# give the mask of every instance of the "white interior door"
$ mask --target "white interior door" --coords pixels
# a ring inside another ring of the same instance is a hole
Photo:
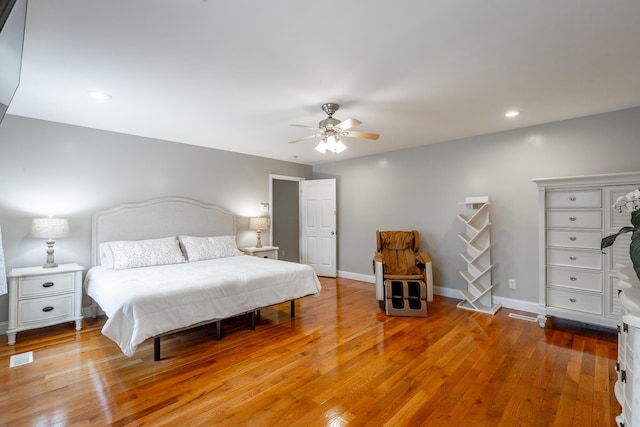
[[[317,275],[331,277],[336,277],[337,266],[336,251],[336,179],[322,179],[320,180],[308,180],[300,182],[300,227],[301,231],[300,242],[300,261],[313,267]]]

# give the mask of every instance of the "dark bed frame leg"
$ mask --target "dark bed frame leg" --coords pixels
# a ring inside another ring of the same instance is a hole
[[[256,328],[256,313],[255,311],[250,313],[250,328],[251,330],[255,330]]]
[[[290,315],[292,318],[295,317],[295,300],[291,300],[290,303]]]
[[[154,337],[154,361],[158,361],[161,359],[160,354],[160,337]]]
[[[217,320],[219,321],[216,321],[216,340],[220,341],[222,339],[221,320]]]

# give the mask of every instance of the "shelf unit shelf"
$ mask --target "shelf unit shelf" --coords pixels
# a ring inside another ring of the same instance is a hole
[[[465,224],[466,232],[458,235],[465,243],[467,247],[465,252],[459,253],[467,265],[466,271],[459,272],[467,284],[467,289],[460,291],[464,299],[457,306],[462,309],[490,314],[494,314],[501,308],[501,304],[493,304],[492,299],[492,292],[493,284],[491,275],[492,267],[490,250],[491,246],[490,230],[491,226],[489,209],[490,203],[487,197],[472,197],[463,202],[471,212],[457,215],[457,218]]]

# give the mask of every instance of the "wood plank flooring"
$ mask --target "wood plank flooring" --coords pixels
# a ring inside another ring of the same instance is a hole
[[[574,323],[557,321],[543,330],[535,323],[507,317],[514,310],[502,309],[494,316],[456,309],[457,300],[438,296],[429,306],[429,318],[386,317],[378,306],[373,285],[352,280],[321,278],[323,289],[319,298],[307,297],[297,302],[297,317],[290,319],[288,303],[263,310],[255,331],[250,331],[248,316],[223,322],[223,341],[215,341],[215,326],[207,326],[162,338],[162,361],[153,362],[153,340],[146,341],[132,359],[123,355],[117,346],[99,332],[106,318],[85,319],[80,333],[67,324],[18,333],[16,346],[7,346],[5,334],[0,339],[0,425],[17,426],[101,426],[105,425],[274,426],[612,426],[620,408],[614,397],[616,346],[616,332],[588,329]],[[9,369],[10,356],[33,350],[34,363]]]

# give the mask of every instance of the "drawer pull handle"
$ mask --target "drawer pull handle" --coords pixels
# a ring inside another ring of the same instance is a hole
[[[577,219],[577,217],[569,217],[570,221],[576,221]]]
[[[577,282],[577,277],[570,277],[570,280],[575,282],[576,280]]]
[[[54,283],[52,282],[46,282],[42,284],[42,287],[47,288],[54,286]]]
[[[574,261],[578,258],[574,256],[570,256],[569,259],[573,261]]]
[[[572,236],[568,238],[570,239],[568,240],[572,241],[576,241],[578,239],[574,236]]]
[[[47,306],[42,309],[43,312],[49,312],[55,309],[51,306]]]
[[[577,198],[575,196],[571,196],[570,198],[569,196],[569,200],[572,202],[575,202]]]
[[[570,300],[569,298],[570,302],[575,303],[577,300],[574,298],[570,298]]]

